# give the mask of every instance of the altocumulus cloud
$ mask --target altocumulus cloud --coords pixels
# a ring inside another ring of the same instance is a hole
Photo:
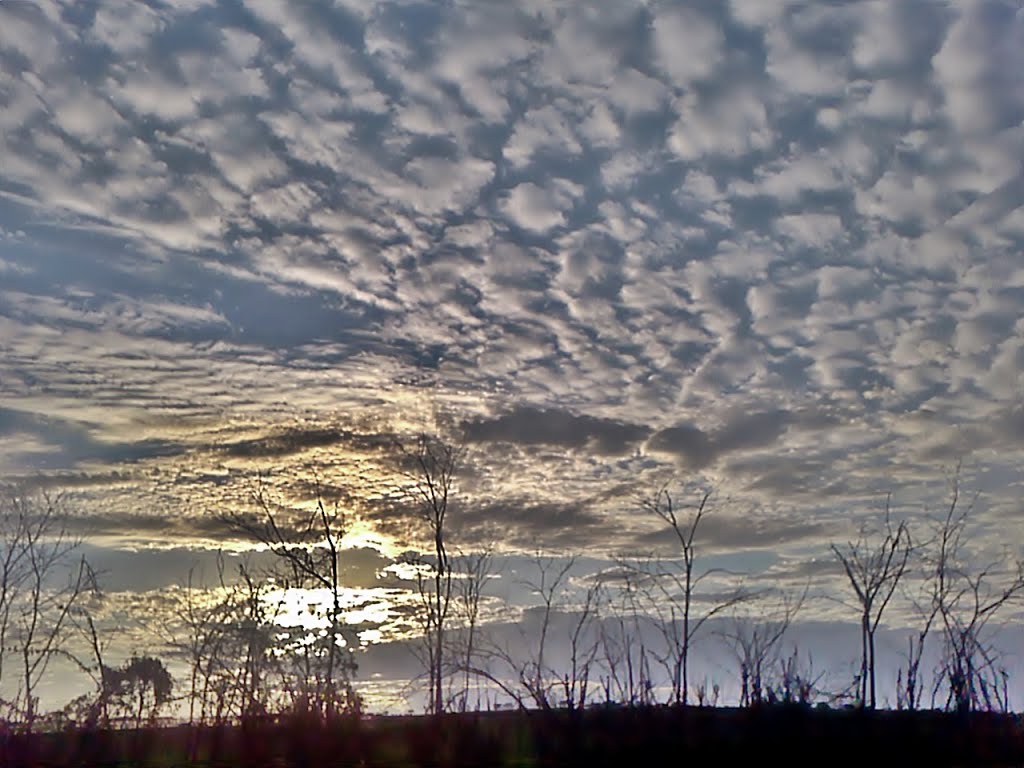
[[[244,483],[270,462],[285,493],[287,469],[320,475],[369,514],[392,520],[396,490],[380,468],[391,440],[440,422],[462,426],[471,446],[464,489],[474,525],[487,516],[565,540],[572,528],[580,548],[609,542],[610,523],[639,491],[678,468],[723,488],[737,507],[778,523],[756,528],[784,548],[835,535],[885,489],[913,505],[959,457],[1004,510],[1019,476],[1024,284],[1024,12],[1011,0],[834,4],[779,1],[422,3],[372,2],[69,2],[9,0],[0,5],[0,429],[4,472],[64,471],[88,501],[128,517],[139,509],[197,519],[245,500]],[[720,539],[740,549],[750,542],[723,529]]]

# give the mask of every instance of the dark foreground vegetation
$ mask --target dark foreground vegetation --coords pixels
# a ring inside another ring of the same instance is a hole
[[[961,714],[933,711],[879,711],[781,705],[742,709],[665,706],[595,708],[584,711],[550,710],[340,719],[328,726],[319,721],[292,720],[205,728],[185,726],[128,730],[70,730],[63,732],[3,735],[1,759],[3,765],[64,766],[388,766],[637,766],[786,764],[791,765],[1024,765],[1024,727],[1019,716],[990,713]]]

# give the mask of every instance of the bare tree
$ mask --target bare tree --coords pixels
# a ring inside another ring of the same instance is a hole
[[[215,723],[258,718],[275,711],[284,711],[286,702],[292,702],[291,711],[312,712],[324,717],[328,705],[322,680],[313,681],[308,672],[297,682],[285,674],[285,665],[295,657],[294,643],[288,643],[288,633],[278,624],[285,599],[276,583],[256,573],[243,561],[237,567],[237,581],[225,606],[225,626],[215,631],[220,637],[216,656],[211,649],[204,673],[209,675],[210,685],[205,691],[203,707]],[[306,692],[301,709],[295,706],[299,689]],[[320,647],[318,657],[326,665],[330,659]],[[330,634],[325,631],[323,639],[328,642]]]
[[[418,562],[418,584],[424,607],[424,639],[431,711],[438,715],[444,711],[446,702],[445,676],[446,670],[446,635],[452,601],[453,573],[447,538],[447,518],[457,472],[464,452],[462,447],[433,436],[423,434],[418,437],[412,449],[400,446],[406,466],[405,475],[411,483],[410,494],[420,518],[427,526],[432,548],[431,558]]]
[[[84,559],[74,562],[73,555],[81,540],[70,532],[63,497],[44,494],[37,497],[10,492],[3,500],[0,512],[0,676],[6,672],[4,662],[9,655],[17,659],[18,673],[15,696],[9,706],[29,731],[39,715],[37,689],[53,658],[67,654],[66,644],[76,604],[89,587],[92,573]]]
[[[908,645],[904,664],[897,671],[897,709],[915,710],[919,708],[922,700],[923,690],[920,674],[920,667],[923,657],[927,639],[935,619],[936,613],[930,612],[925,615],[923,624],[917,631],[908,637]]]
[[[582,602],[574,603],[567,600],[570,573],[579,559],[575,556],[561,558],[536,554],[533,559],[538,574],[536,578],[524,580],[523,585],[540,598],[538,631],[535,644],[524,639],[523,646],[533,648],[530,657],[521,660],[519,671],[520,681],[536,705],[544,709],[551,708],[553,694],[557,687],[561,688],[565,705],[571,710],[584,708],[588,696],[591,670],[598,653],[599,641],[595,626],[599,618],[599,605],[602,592],[599,581],[592,582],[585,591]],[[560,614],[567,621],[566,636],[568,656],[565,668],[560,671],[551,659],[552,624]]]
[[[771,686],[769,678],[775,665],[783,663],[778,654],[782,641],[794,618],[801,608],[808,592],[807,588],[796,598],[787,593],[778,593],[772,596],[761,595],[759,611],[748,610],[743,613],[734,613],[731,628],[721,633],[733,651],[739,666],[740,680],[740,706],[755,706],[764,702]]]
[[[64,653],[77,667],[90,677],[95,687],[94,692],[84,694],[71,702],[65,708],[64,713],[71,716],[75,722],[79,722],[91,727],[98,725],[105,727],[109,725],[109,700],[110,684],[107,673],[109,669],[105,663],[105,652],[112,638],[109,633],[101,637],[93,616],[93,609],[103,598],[99,583],[99,576],[88,563],[83,560],[84,572],[83,580],[85,588],[80,600],[76,601],[69,618],[71,624],[80,640],[84,640],[88,647],[86,654],[68,652]]]
[[[653,620],[644,614],[642,584],[646,579],[645,568],[639,568],[633,563],[620,558],[618,576],[622,583],[614,593],[618,598],[608,617],[599,623],[600,667],[604,672],[601,680],[605,703],[622,702],[630,706],[651,704],[654,700],[654,688],[651,672],[651,654],[644,629],[653,626]]]
[[[802,658],[799,648],[794,645],[789,655],[778,661],[777,678],[765,687],[766,701],[770,704],[792,704],[809,705],[819,690],[819,685],[825,673],[814,673],[813,659],[809,654]]]
[[[602,585],[599,581],[595,581],[588,586],[582,603],[578,606],[569,636],[569,657],[568,668],[563,672],[561,680],[565,706],[571,711],[579,711],[584,709],[587,703],[590,687],[592,670],[598,657],[600,646],[599,634],[594,631],[595,627],[600,621],[600,607],[604,601]]]
[[[89,644],[89,649],[95,665],[84,663],[80,664],[86,671],[92,679],[96,687],[95,699],[87,702],[85,721],[87,725],[98,725],[108,728],[110,720],[109,712],[111,683],[108,674],[108,668],[104,661],[104,655],[108,642],[101,640],[92,615],[86,614],[83,618],[80,630],[85,636]],[[87,701],[90,697],[87,693],[82,699]]]
[[[642,581],[647,607],[658,620],[657,625],[665,643],[665,651],[658,661],[665,667],[671,681],[671,701],[685,706],[688,702],[690,652],[694,638],[707,621],[748,597],[739,589],[714,603],[697,617],[693,611],[695,594],[702,581],[712,575],[725,573],[724,569],[714,568],[698,572],[695,568],[697,555],[696,536],[701,523],[708,511],[711,491],[704,491],[695,506],[679,506],[665,485],[649,497],[639,499],[641,509],[655,516],[667,524],[678,545],[680,561],[652,558],[637,568],[647,577]]]
[[[480,613],[484,589],[494,576],[492,547],[489,546],[478,552],[460,555],[455,558],[456,577],[455,582],[455,593],[458,612],[462,627],[460,647],[455,649],[463,677],[462,689],[457,700],[457,709],[464,712],[468,709],[473,669],[480,665],[479,655]]]
[[[356,668],[354,656],[354,638],[345,623],[341,594],[342,587],[339,568],[340,544],[346,532],[347,519],[336,503],[329,508],[317,482],[313,510],[286,521],[290,511],[272,501],[260,476],[250,496],[259,514],[255,516],[234,512],[227,513],[224,518],[232,527],[249,535],[266,546],[277,556],[280,567],[272,574],[275,586],[284,590],[316,588],[327,591],[328,605],[323,617],[328,627],[320,642],[300,644],[300,650],[317,658],[318,683],[310,693],[306,704],[328,720],[340,711],[345,712],[358,708],[358,699],[350,683]],[[248,603],[262,598],[253,575],[247,571],[242,571],[248,593],[243,600]],[[250,685],[256,684],[257,680],[250,679]]]
[[[859,613],[861,638],[861,662],[858,683],[860,705],[874,709],[877,703],[876,682],[876,633],[884,613],[907,570],[912,550],[909,531],[905,521],[893,524],[890,511],[890,498],[886,499],[884,520],[877,541],[872,541],[873,533],[866,527],[861,527],[858,539],[841,547],[833,543],[830,547],[833,554],[842,566],[856,598],[856,607]]]
[[[970,514],[975,504],[960,505],[959,466],[951,481],[951,499],[946,514],[938,523],[931,558],[931,583],[932,602],[941,625],[945,649],[941,672],[947,687],[947,706],[961,713],[982,709],[1006,708],[1005,690],[1006,670],[1000,665],[990,626],[992,621],[1001,610],[1024,597],[1024,564],[1005,555],[991,559],[979,567],[972,563],[965,542]]]
[[[904,586],[905,599],[913,608],[918,617],[918,626],[907,636],[907,650],[897,671],[896,686],[896,707],[901,710],[917,710],[921,705],[925,691],[921,667],[928,641],[939,614],[939,603],[936,599],[934,562],[928,556],[928,550],[934,545],[935,541],[914,545],[915,556],[912,558],[924,571],[911,580],[911,587]],[[956,502],[954,493],[954,507]]]
[[[492,643],[480,648],[480,656],[485,662],[474,667],[473,672],[498,687],[523,709],[528,704],[547,711],[561,703],[573,710],[584,708],[589,695],[591,678],[600,648],[600,639],[597,627],[603,591],[599,582],[592,582],[584,591],[581,602],[570,598],[570,573],[577,561],[576,557],[546,556],[538,553],[531,560],[537,574],[520,582],[541,602],[519,620],[519,638],[502,644]],[[565,650],[565,659],[558,653]]]
[[[245,652],[238,654],[238,629],[254,623],[240,620],[244,610],[243,591],[238,583],[228,584],[225,572],[225,562],[222,553],[217,554],[217,586],[213,589],[200,588],[195,583],[195,569],[189,569],[186,582],[178,598],[177,617],[180,624],[180,632],[171,637],[169,644],[172,650],[187,661],[189,671],[187,681],[188,718],[191,724],[205,725],[219,713],[224,716],[224,708],[218,706],[219,694],[229,687],[219,683],[225,679],[235,677],[239,658],[250,656],[248,642],[244,642]]]
[[[526,661],[520,676],[523,683],[537,705],[545,709],[550,708],[550,694],[554,683],[549,678],[549,668],[546,656],[553,609],[570,571],[576,563],[576,556],[566,558],[559,567],[556,558],[536,554],[533,560],[539,574],[536,579],[525,580],[523,584],[541,599],[540,623],[534,656]]]

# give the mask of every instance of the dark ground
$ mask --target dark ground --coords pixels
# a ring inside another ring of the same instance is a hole
[[[682,766],[790,765],[927,766],[1024,765],[1024,724],[1019,716],[984,714],[965,716],[936,712],[865,712],[776,706],[756,709],[646,707],[593,709],[583,712],[550,711],[479,713],[433,717],[377,717],[343,721],[330,725],[298,720],[201,729],[182,726],[139,730],[69,730],[58,733],[0,735],[0,764],[7,766],[376,766],[391,768],[402,766]]]

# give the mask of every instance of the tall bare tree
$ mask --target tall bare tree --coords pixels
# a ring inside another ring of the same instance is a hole
[[[887,498],[883,523],[878,534],[862,525],[857,541],[848,542],[841,547],[833,543],[829,546],[837,561],[841,564],[856,599],[856,607],[859,613],[861,640],[861,662],[858,680],[858,697],[861,705],[873,709],[877,706],[876,677],[876,634],[884,613],[907,570],[912,550],[910,535],[905,520],[894,525],[891,516],[890,498]]]
[[[410,496],[421,520],[426,524],[432,548],[431,558],[420,563],[420,593],[424,603],[424,640],[428,676],[430,709],[437,715],[446,709],[445,675],[446,671],[446,632],[448,628],[453,592],[453,570],[448,544],[448,515],[450,503],[455,489],[455,480],[464,452],[462,447],[435,436],[420,434],[411,448],[400,446],[406,477],[410,482]],[[426,577],[421,576],[424,568],[430,572]]]
[[[939,521],[932,546],[930,583],[932,603],[940,624],[945,647],[941,672],[947,687],[947,706],[961,713],[981,709],[1006,708],[1005,671],[999,663],[1000,655],[995,645],[990,624],[999,612],[1024,598],[1024,564],[1005,553],[978,565],[966,546],[969,518],[975,503],[960,504],[959,466],[951,481],[950,503],[945,514]]]
[[[562,673],[561,681],[565,706],[571,711],[582,711],[587,704],[591,683],[592,671],[595,667],[601,645],[599,632],[595,630],[601,619],[600,611],[605,599],[604,589],[600,581],[595,580],[586,589],[582,603],[576,607],[574,619],[570,627],[568,668]]]
[[[454,590],[461,627],[460,645],[455,651],[463,678],[462,689],[457,700],[457,709],[464,712],[468,709],[471,683],[474,676],[473,669],[478,666],[478,656],[480,652],[480,631],[481,609],[484,590],[494,576],[493,548],[489,546],[480,551],[458,555],[455,559],[456,578]]]
[[[708,620],[748,598],[740,589],[713,604],[699,615],[694,614],[694,598],[700,584],[709,576],[726,573],[723,569],[717,568],[696,571],[697,548],[696,535],[708,510],[712,491],[702,492],[696,505],[679,505],[665,484],[649,497],[643,497],[638,501],[642,510],[657,517],[667,525],[678,546],[679,560],[652,558],[640,567],[646,577],[642,582],[648,608],[658,619],[657,626],[665,641],[665,653],[659,660],[668,672],[671,682],[671,702],[685,706],[688,702],[690,654],[694,638]]]
[[[525,686],[537,704],[546,709],[550,707],[550,695],[554,682],[549,679],[549,663],[547,657],[549,635],[553,613],[560,592],[570,572],[577,560],[575,556],[567,558],[559,565],[556,558],[543,556],[538,554],[533,558],[539,574],[536,579],[523,581],[524,585],[541,600],[541,616],[534,656],[526,661],[524,672],[521,676]]]
[[[348,527],[346,517],[337,504],[328,506],[317,481],[313,510],[297,515],[271,499],[261,476],[251,494],[252,501],[258,512],[255,516],[238,512],[228,512],[224,518],[232,527],[249,535],[269,548],[277,557],[280,567],[274,574],[276,584],[285,589],[317,588],[326,591],[329,601],[324,615],[327,625],[326,635],[312,647],[306,644],[301,647],[318,659],[317,681],[306,704],[315,712],[328,719],[357,707],[357,698],[351,684],[356,668],[353,635],[345,624],[341,593],[343,587],[339,571],[340,545]],[[257,599],[259,593],[251,573],[242,573],[247,585],[247,592],[257,595],[245,598],[250,601]]]
[[[11,657],[16,658],[18,670],[13,701],[8,703],[12,715],[30,731],[39,715],[38,688],[52,660],[65,653],[76,605],[91,584],[92,573],[83,557],[75,562],[74,553],[82,541],[70,531],[63,496],[46,494],[34,495],[12,492],[0,500],[0,519],[0,677],[7,671],[4,661]]]
[[[619,558],[616,576],[619,581],[618,587],[607,594],[617,596],[615,603],[609,605],[611,615],[599,623],[600,662],[599,667],[603,672],[601,679],[605,702],[619,701],[631,706],[652,704],[654,700],[654,686],[651,670],[652,653],[648,645],[647,635],[657,619],[647,615],[646,598],[650,592],[647,587],[646,563],[639,565],[625,558]]]

